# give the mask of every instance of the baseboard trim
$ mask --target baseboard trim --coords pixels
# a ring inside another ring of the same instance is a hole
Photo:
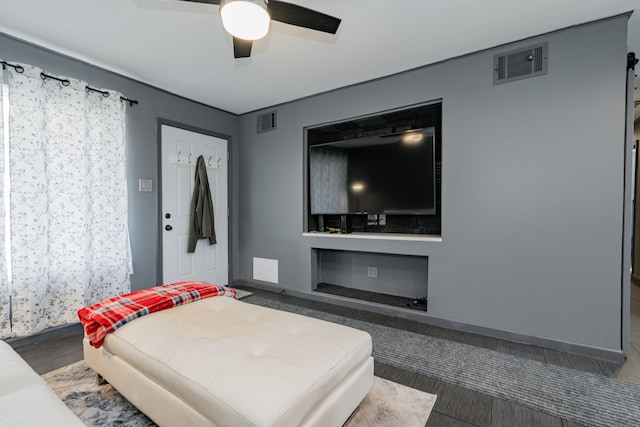
[[[83,329],[81,323],[77,322],[59,326],[53,327],[29,336],[14,337],[3,340],[8,343],[13,349],[17,349],[44,342],[53,339],[74,334],[82,333]]]
[[[248,280],[236,280],[233,286],[247,286],[261,290],[278,293],[285,293],[295,297],[353,308],[411,320],[444,328],[457,330],[540,347],[621,363],[625,361],[626,357],[623,351],[589,346],[542,337],[528,335],[520,333],[459,322],[431,315],[426,312],[396,307],[329,294],[295,290]]]

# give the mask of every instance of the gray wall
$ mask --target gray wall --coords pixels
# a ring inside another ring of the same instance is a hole
[[[621,348],[621,242],[623,217],[625,85],[627,19],[626,15],[553,33],[507,46],[458,58],[420,69],[277,106],[278,130],[260,134],[255,133],[256,113],[241,116],[239,211],[239,280],[252,281],[252,258],[257,257],[279,260],[279,287],[312,297],[312,275],[317,273],[312,247],[388,253],[424,255],[429,257],[429,311],[423,320],[491,331],[563,345],[567,343],[583,349],[617,353]],[[443,101],[442,242],[371,240],[304,236],[304,128],[438,99]],[[492,54],[543,41],[549,41],[548,75],[494,86],[492,82]],[[253,282],[266,287],[275,285]]]
[[[158,222],[159,180],[157,122],[160,117],[192,127],[230,136],[231,161],[231,195],[230,205],[233,213],[235,205],[233,194],[237,192],[237,158],[234,154],[237,150],[238,120],[237,116],[179,97],[138,82],[0,34],[0,58],[11,63],[23,63],[37,66],[53,74],[68,76],[86,81],[93,86],[118,90],[128,98],[138,100],[139,104],[127,109],[127,166],[129,201],[129,221],[134,273],[131,279],[132,290],[144,289],[160,283],[161,268],[158,262],[159,240]],[[153,192],[147,193],[138,191],[138,178],[153,178]],[[237,230],[232,229],[230,262],[233,262],[233,253],[237,253]]]
[[[312,297],[312,278],[317,267],[312,248],[428,256],[429,313],[422,320],[546,340],[559,346],[564,342],[587,348],[620,351],[624,136],[624,94],[627,17],[620,17],[551,34],[515,45],[524,46],[537,41],[549,41],[549,72],[547,76],[492,86],[492,53],[510,50],[513,46],[478,53],[409,72],[278,106],[278,130],[257,135],[255,129],[256,114],[237,116],[180,98],[140,83],[7,37],[0,35],[0,58],[32,64],[53,73],[82,79],[97,87],[112,88],[141,103],[127,112],[128,171],[130,199],[129,220],[134,262],[133,289],[142,289],[159,283],[158,141],[156,132],[158,117],[231,137],[230,191],[232,280],[251,282],[253,256],[279,260],[279,287]],[[443,101],[442,241],[371,240],[304,236],[304,128],[438,99]],[[137,192],[138,178],[153,178],[154,193]]]

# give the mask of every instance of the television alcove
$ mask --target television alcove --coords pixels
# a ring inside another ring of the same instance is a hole
[[[441,236],[441,103],[438,102],[307,129],[307,232],[369,233],[397,233]]]

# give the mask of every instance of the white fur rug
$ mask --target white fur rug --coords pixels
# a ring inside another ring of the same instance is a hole
[[[77,416],[88,426],[111,426],[150,427],[157,426],[108,384],[96,386],[96,373],[82,361],[42,375],[44,379],[54,391]],[[347,427],[424,427],[436,400],[436,396],[376,377],[372,389],[345,425]]]

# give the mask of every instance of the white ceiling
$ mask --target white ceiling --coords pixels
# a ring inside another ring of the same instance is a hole
[[[336,36],[273,22],[268,37],[254,43],[252,58],[234,59],[231,38],[222,28],[217,6],[172,0],[0,0],[0,32],[16,37],[149,84],[181,96],[237,114],[245,113],[322,92],[396,73],[472,52],[640,8],[640,0],[357,0],[292,0],[288,1],[343,19]],[[640,55],[640,10],[630,18],[629,49]]]

